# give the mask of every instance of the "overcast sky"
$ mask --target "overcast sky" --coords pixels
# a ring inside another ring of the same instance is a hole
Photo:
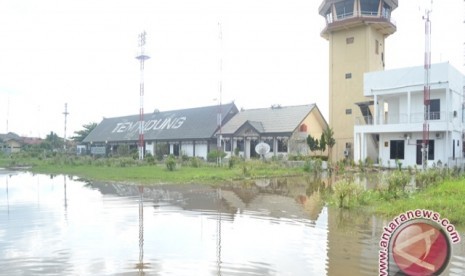
[[[147,113],[157,109],[163,111],[218,104],[220,78],[223,84],[222,103],[234,101],[238,107],[246,109],[268,107],[274,104],[293,105],[316,103],[328,119],[328,42],[319,36],[325,24],[324,18],[318,14],[319,0],[73,0],[0,0],[0,133],[11,131],[22,135],[44,137],[52,131],[62,137],[64,133],[64,105],[68,102],[67,137],[73,136],[74,131],[82,129],[82,125],[92,122],[100,122],[102,118],[139,114],[139,64],[135,57],[138,51],[138,34],[146,30],[146,50],[151,58],[146,62],[144,108]],[[397,32],[386,40],[386,69],[422,65],[424,53],[424,22],[422,18],[427,0],[400,0],[399,7],[391,14],[397,25]],[[465,4],[463,0],[442,0],[433,2],[432,23],[432,62],[448,61],[464,73],[465,35]],[[219,22],[221,22],[222,40],[219,39]],[[220,59],[224,67],[220,75]]]

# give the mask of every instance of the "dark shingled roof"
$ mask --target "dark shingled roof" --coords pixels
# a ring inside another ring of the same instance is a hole
[[[222,128],[222,134],[227,135],[234,135],[243,125],[247,123],[256,129],[260,133],[275,133],[273,134],[281,133],[285,133],[289,134],[293,132],[316,106],[314,103],[309,105],[291,106],[280,107],[280,106],[267,108],[244,110],[240,112],[225,124]]]
[[[186,109],[153,113],[144,115],[145,128],[144,135],[144,140],[191,140],[208,139],[213,138],[217,128],[217,118],[219,105]],[[139,133],[139,115],[131,115],[122,117],[108,118],[104,118],[102,122],[82,141],[86,143],[92,142],[131,141],[138,141]],[[223,123],[231,118],[238,110],[234,103],[230,103],[221,105],[221,110]]]

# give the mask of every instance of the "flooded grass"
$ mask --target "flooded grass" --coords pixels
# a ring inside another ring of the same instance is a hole
[[[177,160],[175,169],[171,172],[163,162],[141,162],[130,157],[118,158],[99,158],[68,156],[58,155],[52,158],[45,159],[31,158],[0,158],[0,166],[17,165],[32,165],[31,171],[36,173],[59,174],[68,174],[91,180],[143,184],[147,185],[165,183],[196,183],[215,184],[236,180],[313,175],[303,166],[288,166],[283,162],[265,162],[258,160],[254,160],[235,162],[232,167],[226,162],[220,166],[200,160],[194,163],[190,160]],[[417,208],[435,210],[457,225],[465,225],[465,206],[462,201],[465,196],[465,181],[458,175],[452,175],[443,170],[429,170],[425,172],[414,172],[416,179],[423,187],[420,191],[406,192],[406,181],[412,177],[413,173],[409,171],[394,171],[384,173],[374,172],[379,183],[373,188],[360,189],[359,185],[353,185],[352,176],[338,175],[342,182],[334,182],[325,193],[324,198],[328,204],[347,209],[367,209],[379,215],[391,217],[407,210],[413,210]]]
[[[133,182],[144,184],[171,183],[190,183],[194,182],[207,183],[215,183],[219,181],[227,181],[241,179],[245,179],[269,177],[282,177],[303,175],[306,173],[299,167],[291,168],[276,162],[264,162],[255,160],[247,161],[243,161],[231,167],[227,165],[218,166],[214,164],[204,162],[199,166],[191,166],[191,162],[184,162],[178,161],[173,170],[168,169],[164,163],[156,163],[152,164],[138,163],[138,160],[101,159],[82,162],[74,161],[72,163],[43,161],[39,162],[35,161],[31,171],[38,173],[61,174],[65,174],[74,175],[88,179],[130,183]]]
[[[376,207],[374,209],[377,214],[388,216],[394,216],[407,210],[424,209],[433,210],[441,214],[442,217],[448,218],[450,222],[458,225],[465,226],[465,205],[463,204],[465,196],[465,179],[459,179],[457,180],[447,180],[439,184],[427,188],[421,191],[412,194],[407,197],[392,201],[377,201],[375,205],[374,202],[370,203]]]

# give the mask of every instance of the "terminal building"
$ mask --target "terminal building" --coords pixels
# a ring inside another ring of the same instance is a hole
[[[268,108],[245,110],[239,111],[234,103],[161,112],[157,110],[153,113],[144,115],[144,154],[158,155],[167,155],[195,157],[206,159],[210,151],[218,150],[218,139],[221,140],[221,150],[229,156],[236,155],[246,158],[259,157],[254,148],[259,142],[268,143],[270,150],[265,157],[281,156],[285,159],[289,154],[302,155],[308,154],[308,147],[305,139],[309,135],[320,137],[327,124],[316,104],[296,106],[275,106]],[[83,141],[90,153],[94,155],[117,155],[129,151],[137,149],[139,138],[139,114],[121,117],[105,118],[97,126]]]

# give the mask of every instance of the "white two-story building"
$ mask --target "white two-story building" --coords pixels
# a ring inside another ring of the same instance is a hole
[[[439,164],[446,165],[450,167],[462,165],[464,160],[464,136],[465,76],[448,63],[440,63],[431,65],[430,74],[429,114],[425,112],[425,98],[424,94],[425,80],[425,71],[424,66],[413,67],[368,73],[364,74],[364,95],[371,100],[363,103],[357,103],[361,109],[364,117],[357,119],[354,131],[354,158],[356,162],[370,158],[384,167],[395,166],[396,161],[401,162],[403,167],[418,165],[423,165],[422,158],[423,144],[427,144],[427,165]]]

